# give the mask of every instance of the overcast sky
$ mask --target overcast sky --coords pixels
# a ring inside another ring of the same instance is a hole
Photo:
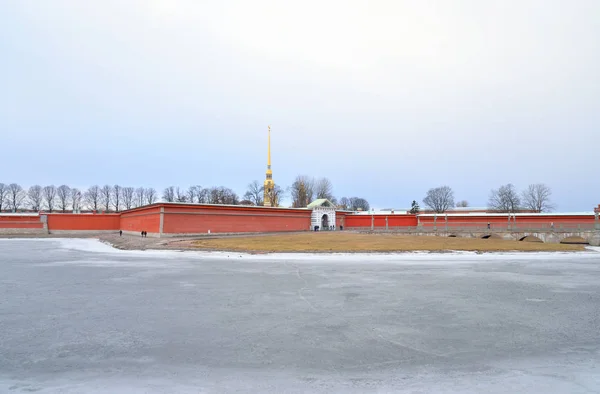
[[[421,201],[429,187],[451,185],[457,200],[466,199],[473,206],[486,206],[490,190],[509,182],[521,189],[532,183],[546,183],[553,188],[554,201],[560,211],[589,211],[600,202],[600,0],[408,1],[262,1],[135,0],[69,1],[0,0],[0,183],[65,184],[82,188],[96,183],[162,187],[172,185],[228,186],[242,195],[250,181],[265,179],[267,127],[271,123],[274,181],[286,188],[298,173],[331,179],[336,196],[363,196],[375,207],[409,207],[413,198]]]

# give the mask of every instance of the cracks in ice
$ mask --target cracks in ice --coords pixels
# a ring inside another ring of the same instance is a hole
[[[579,382],[573,377],[562,375],[557,374],[540,372],[530,371],[524,369],[516,368],[509,368],[486,364],[482,364],[487,366],[488,368],[506,373],[519,373],[523,375],[534,377],[543,377],[553,379],[558,381],[563,382],[569,383],[579,387],[591,393],[599,393],[600,391],[598,391],[585,385],[585,384]]]
[[[304,290],[308,289],[308,283],[306,280],[300,273],[299,267],[296,266],[296,274],[298,278],[304,282],[305,286],[299,289],[298,294],[299,298],[303,300],[310,308],[316,312],[320,313],[322,312],[318,309],[304,297],[303,292]]]
[[[422,350],[390,339],[386,338],[380,334],[378,334],[378,337],[383,340],[398,347],[404,348],[405,349],[409,349],[413,351],[431,356],[434,356],[440,358],[447,358],[448,356],[440,354],[439,354],[429,351]]]
[[[337,318],[344,322],[352,329],[356,331],[357,327],[344,317],[315,307],[303,294],[304,291],[309,289],[310,287],[305,277],[301,274],[299,266],[293,265],[296,271],[296,277],[303,282],[304,286],[298,290],[298,297],[311,308],[315,312]],[[401,348],[410,350],[418,353],[441,358],[448,358],[448,356],[416,348],[385,337],[379,333],[375,334],[370,330],[365,330],[367,335],[376,340],[380,340]],[[394,359],[381,362],[367,363],[350,366],[344,369],[366,368],[396,364],[405,361],[404,359]],[[339,371],[334,368],[337,373]],[[287,262],[284,263],[289,266]]]

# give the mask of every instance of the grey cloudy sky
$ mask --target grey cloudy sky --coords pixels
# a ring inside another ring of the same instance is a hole
[[[337,196],[364,196],[376,207],[408,207],[413,199],[421,200],[428,188],[445,184],[454,188],[456,199],[466,199],[474,206],[486,206],[490,189],[512,181],[519,189],[537,181],[551,185],[559,211],[590,210],[600,202],[598,159],[600,108],[600,2],[596,0],[446,1],[255,1],[138,0],[66,1],[0,0],[0,86],[1,182],[68,184],[81,187],[104,183],[161,188],[168,185],[227,185],[242,195],[248,182],[265,178],[267,124],[272,124],[273,166],[275,182],[287,187],[298,174],[330,177]]]

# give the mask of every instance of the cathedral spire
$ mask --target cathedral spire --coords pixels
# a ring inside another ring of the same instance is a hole
[[[271,128],[269,124],[268,129],[268,160],[267,164],[266,177],[264,183],[264,199],[263,206],[277,206],[276,196],[273,194],[274,188],[274,182],[272,178],[271,159],[271,138]]]
[[[271,169],[271,144],[270,146],[271,139],[270,141],[271,133],[271,129],[269,124],[268,129],[268,159],[267,168],[270,169]]]

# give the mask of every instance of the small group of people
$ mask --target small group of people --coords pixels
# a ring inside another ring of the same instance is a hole
[[[330,225],[329,227],[328,225],[328,230],[331,231],[337,230],[335,225]],[[320,226],[316,225],[315,225],[313,229],[315,232],[318,231],[322,231]],[[343,230],[343,226],[340,226],[339,231]]]
[[[142,237],[147,237],[147,233],[146,231],[142,231],[141,234]],[[123,235],[123,231],[121,229],[119,232],[120,237],[121,236]]]

